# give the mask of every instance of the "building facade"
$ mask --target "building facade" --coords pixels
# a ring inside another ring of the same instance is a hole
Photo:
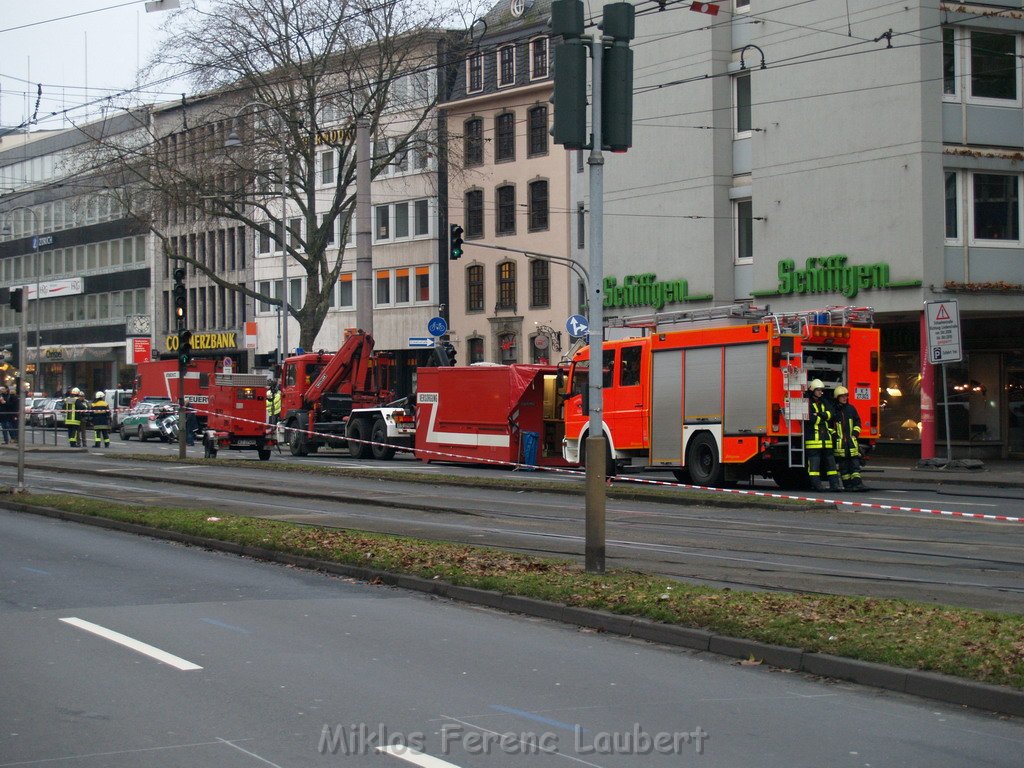
[[[91,164],[95,135],[115,135],[135,130],[138,116],[127,114],[72,129],[4,136],[0,152],[0,286],[25,289],[27,296],[25,376],[33,392],[49,394],[77,386],[90,393],[99,389],[131,385],[133,374],[128,337],[150,338],[153,312],[151,285],[152,246],[145,229],[127,215],[115,191]],[[11,347],[16,357],[18,329],[23,317],[5,304],[0,309],[0,344]]]
[[[962,457],[1024,456],[1024,355],[1017,328],[1024,319],[1024,243],[1021,202],[1024,114],[1020,60],[1024,30],[1020,2],[982,5],[909,3],[898,8],[861,8],[836,0],[802,4],[732,0],[716,18],[696,13],[651,13],[638,16],[634,92],[634,146],[627,154],[607,157],[605,180],[605,307],[610,316],[692,308],[748,300],[781,312],[839,305],[871,305],[882,334],[882,434],[887,449],[929,453],[926,417],[934,405],[940,456],[945,449],[944,405],[949,404],[953,456]],[[963,361],[946,365],[946,388],[939,367],[930,367],[922,317],[924,302],[957,299],[963,334]]]
[[[444,106],[448,139],[449,221],[464,228],[465,255],[449,264],[450,324],[460,363],[488,362],[501,363],[557,362],[568,350],[570,341],[563,324],[580,307],[578,278],[565,261],[576,256],[573,236],[576,208],[571,205],[574,155],[553,144],[549,134],[552,90],[551,45],[546,29],[551,4],[545,0],[531,4],[504,0],[490,10],[478,27],[487,30],[457,64],[452,98]]]

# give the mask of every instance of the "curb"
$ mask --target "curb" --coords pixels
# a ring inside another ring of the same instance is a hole
[[[739,659],[752,659],[772,666],[840,680],[1006,715],[1024,716],[1024,690],[978,682],[938,673],[908,669],[716,634],[710,631],[551,602],[409,575],[338,563],[131,523],[25,504],[5,499],[0,504],[2,508],[210,549],[391,586],[468,603],[627,637]]]

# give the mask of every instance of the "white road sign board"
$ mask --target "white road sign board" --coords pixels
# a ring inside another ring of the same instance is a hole
[[[938,364],[962,361],[962,352],[958,305],[956,300],[925,302],[928,338],[928,361],[933,364]]]

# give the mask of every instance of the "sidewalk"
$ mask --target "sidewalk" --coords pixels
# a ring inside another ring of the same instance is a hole
[[[919,466],[919,460],[887,457],[879,457],[868,462],[864,472],[865,483],[869,485],[892,482],[905,483],[949,484],[965,483],[997,487],[1024,488],[1024,460],[983,460],[981,469],[944,468],[935,466]]]

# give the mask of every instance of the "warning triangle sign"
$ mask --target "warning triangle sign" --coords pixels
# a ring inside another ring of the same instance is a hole
[[[937,320],[951,320],[949,313],[948,313],[944,304],[940,304],[938,311],[935,318]]]

